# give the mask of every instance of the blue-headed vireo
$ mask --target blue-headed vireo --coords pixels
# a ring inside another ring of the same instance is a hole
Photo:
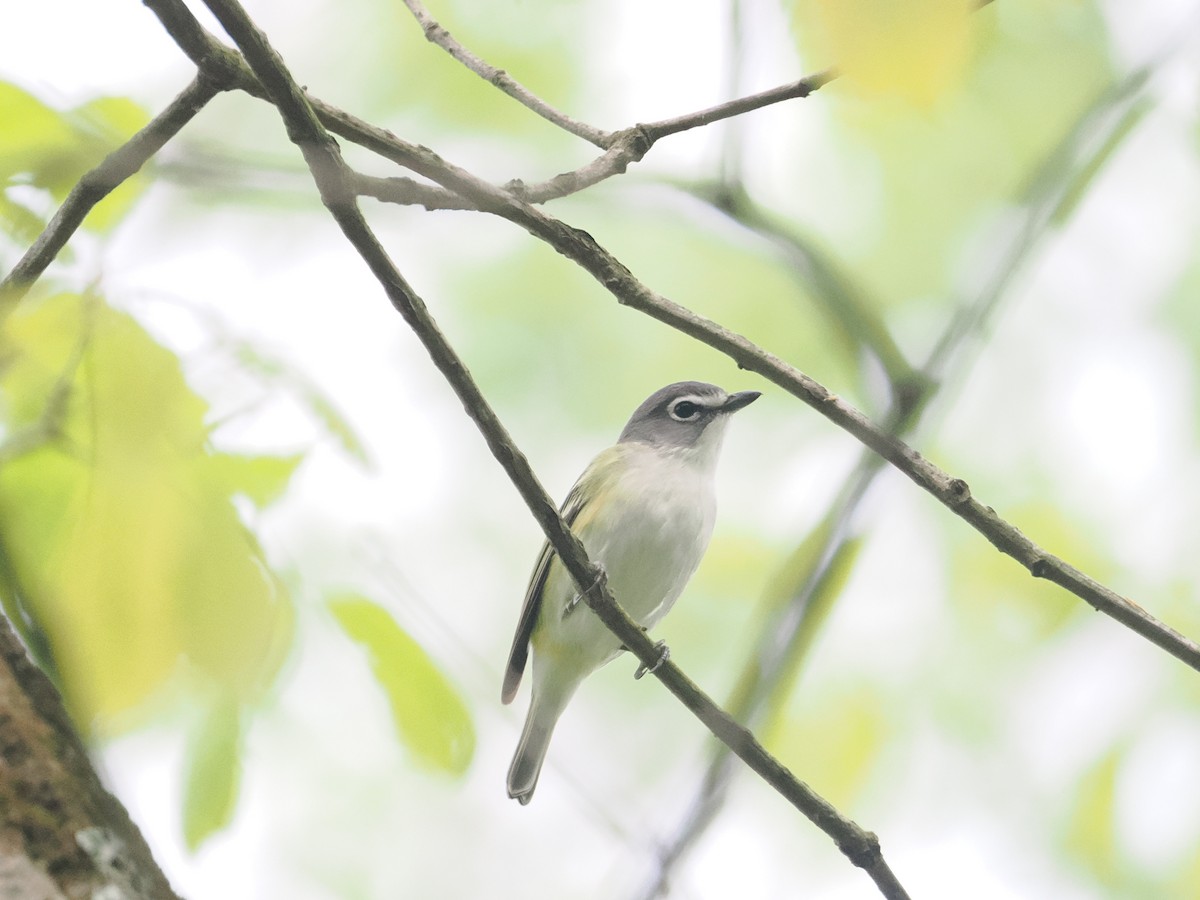
[[[577,480],[561,510],[564,519],[581,540],[591,559],[603,566],[614,598],[635,621],[648,630],[669,610],[696,569],[708,545],[715,518],[714,470],[728,416],[761,396],[754,390],[730,394],[712,384],[680,381],[654,393],[632,414],[616,445],[600,453]],[[516,631],[503,683],[502,702],[513,701],[532,645],[534,659],[532,700],[507,780],[508,795],[527,805],[532,797],[554,726],[583,678],[621,653],[621,643],[581,600],[572,579],[547,543],[536,562]]]

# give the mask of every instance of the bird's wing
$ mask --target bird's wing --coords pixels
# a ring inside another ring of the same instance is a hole
[[[506,705],[514,699],[527,662],[530,640],[540,609],[551,563],[556,556],[548,541],[543,546],[535,565],[527,591],[511,649],[504,678],[501,699]],[[586,479],[582,477],[572,489],[562,507],[560,512],[568,527],[573,525],[586,504],[582,487]]]

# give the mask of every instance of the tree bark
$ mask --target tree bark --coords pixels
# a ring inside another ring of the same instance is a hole
[[[30,659],[7,619],[0,615],[0,896],[8,900],[51,900],[102,897],[123,900],[178,900],[140,833],[119,801],[104,788],[52,682]]]

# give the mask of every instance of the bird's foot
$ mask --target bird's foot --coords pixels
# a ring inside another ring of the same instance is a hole
[[[590,586],[584,591],[580,593],[575,593],[567,602],[564,607],[560,618],[564,620],[578,607],[584,595],[590,593],[598,588],[606,579],[606,573],[602,565],[596,564],[597,572],[596,578]]]
[[[634,675],[635,679],[640,680],[645,674],[653,674],[669,659],[670,655],[669,648],[664,641],[658,641],[655,645],[655,649],[660,653],[659,657],[653,665],[647,666],[643,663],[639,665]]]

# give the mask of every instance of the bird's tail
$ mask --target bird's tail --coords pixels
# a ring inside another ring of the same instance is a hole
[[[509,797],[517,799],[522,805],[528,804],[534,792],[554,728],[573,690],[562,696],[540,694],[535,683],[534,692],[519,742],[508,772],[507,789]]]

